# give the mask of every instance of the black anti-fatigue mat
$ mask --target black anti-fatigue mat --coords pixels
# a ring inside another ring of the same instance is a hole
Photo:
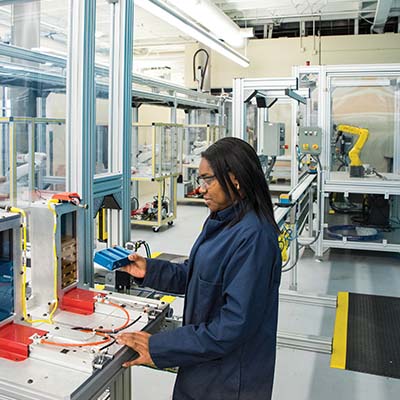
[[[400,298],[349,293],[347,337],[346,369],[366,373],[395,378],[400,378]]]

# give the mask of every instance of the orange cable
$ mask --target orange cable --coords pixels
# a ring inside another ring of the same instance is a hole
[[[129,324],[130,320],[130,315],[127,310],[123,307],[115,303],[110,302],[106,303],[105,302],[104,300],[100,301],[105,304],[108,304],[121,310],[124,312],[127,318],[124,324],[119,327],[112,329],[96,329],[97,332],[110,333],[114,333],[115,331],[119,331],[124,329]]]
[[[106,333],[114,333],[115,331],[119,331],[125,328],[129,324],[130,320],[130,316],[127,310],[123,307],[115,303],[110,302],[106,303],[103,299],[101,302],[105,304],[108,304],[121,310],[124,312],[127,318],[124,324],[117,328],[111,330],[99,329],[81,329],[78,331],[85,332],[94,332],[96,335],[105,337],[108,339],[105,341],[100,341],[80,344],[74,343],[66,343],[54,342],[43,339],[39,343],[55,346],[68,347],[80,347],[95,346],[103,344],[113,339]]]
[[[49,341],[45,339],[41,339],[40,343],[54,346],[65,347],[84,347],[101,345],[111,340],[112,339],[109,335],[101,333],[102,332],[94,332],[96,334],[95,335],[104,337],[108,340],[96,341],[98,342],[82,343],[67,343],[55,342]],[[94,331],[89,330],[81,330],[79,331],[86,332],[92,332]]]

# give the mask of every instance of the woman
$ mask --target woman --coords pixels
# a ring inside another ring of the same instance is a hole
[[[275,360],[278,301],[278,290],[281,272],[281,258],[277,240],[278,228],[274,219],[271,198],[259,160],[253,148],[245,142],[236,138],[224,138],[212,145],[203,153],[199,168],[199,182],[204,199],[211,212],[185,263],[180,264],[154,259],[146,259],[136,254],[129,255],[132,263],[124,269],[136,278],[141,284],[158,290],[185,294],[183,326],[171,331],[150,335],[144,332],[126,333],[118,336],[118,342],[129,346],[139,353],[139,358],[123,365],[154,364],[160,368],[179,366],[179,370],[174,389],[174,399],[227,400],[271,399]]]

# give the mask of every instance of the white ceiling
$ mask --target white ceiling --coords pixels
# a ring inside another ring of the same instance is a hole
[[[215,5],[222,9],[231,19],[243,26],[252,26],[272,23],[276,25],[283,22],[304,21],[319,18],[324,20],[347,19],[367,19],[372,22],[380,20],[381,25],[389,16],[400,16],[400,0],[371,0],[367,1],[321,0],[212,0]],[[179,81],[183,80],[184,60],[184,45],[194,41],[178,30],[140,8],[135,6],[134,49],[136,70],[157,74],[164,70],[174,71],[171,77]],[[40,4],[41,36],[41,46],[52,48],[59,52],[66,51],[68,19],[68,0],[41,0]],[[96,35],[96,49],[98,53],[98,60],[107,62],[111,21],[110,4],[105,0],[97,0]],[[2,40],[6,40],[11,24],[11,5],[2,5],[0,9],[0,34]]]
[[[340,19],[367,18],[374,18],[377,8],[379,2],[381,7],[388,7],[390,11],[388,15],[397,16],[400,14],[400,0],[370,0],[366,1],[362,0],[357,1],[335,0],[232,0],[213,0],[213,2],[235,21],[245,21],[250,25],[255,23],[280,22],[287,22],[304,20],[311,16],[321,16],[321,19],[332,20]]]

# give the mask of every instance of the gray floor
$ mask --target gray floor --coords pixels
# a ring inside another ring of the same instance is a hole
[[[332,369],[329,366],[330,359],[328,355],[279,347],[277,354],[277,363],[274,388],[274,400],[281,400],[334,400],[338,399],[373,400],[396,399],[400,397],[400,380],[386,378],[365,374]],[[300,260],[297,268],[298,284],[298,292],[310,294],[323,294],[336,295],[338,291],[346,291],[393,296],[400,296],[400,255],[382,253],[342,250],[327,251],[322,260],[315,259],[313,252],[307,249]],[[172,227],[162,227],[157,234],[149,228],[132,224],[132,240],[145,240],[150,244],[151,250],[185,255],[189,253],[192,244],[201,230],[202,224],[209,212],[203,205],[178,205],[178,217]],[[333,309],[280,302],[279,330],[283,331],[332,337],[335,314]],[[140,366],[132,369],[133,379],[133,399],[148,400],[163,400],[170,399],[174,378],[172,374],[155,371]],[[290,274],[284,274],[282,281],[282,289],[288,289],[290,284]]]

